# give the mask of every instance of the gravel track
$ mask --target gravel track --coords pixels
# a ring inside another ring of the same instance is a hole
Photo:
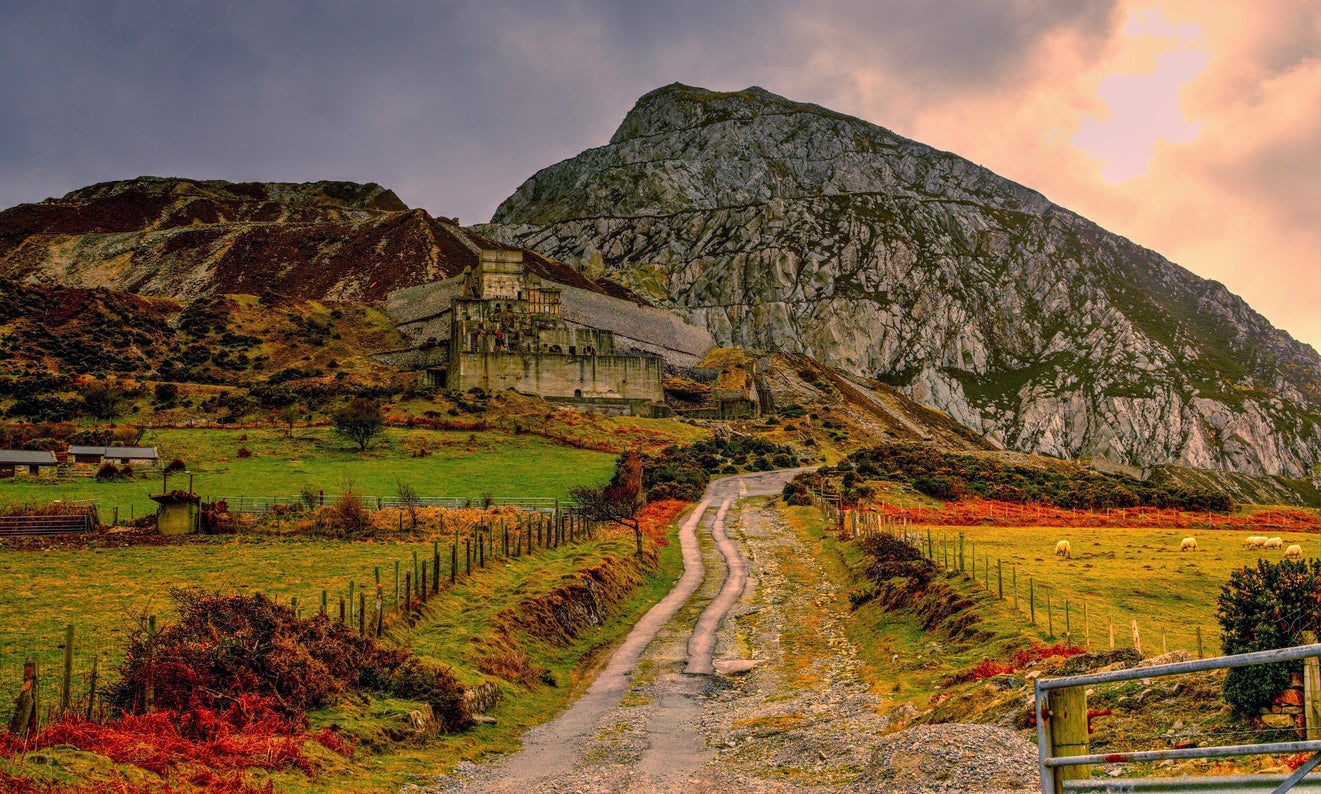
[[[886,703],[864,683],[855,648],[845,632],[848,604],[800,539],[784,526],[770,498],[794,472],[771,472],[717,480],[680,531],[687,571],[674,591],[643,617],[584,696],[558,718],[528,731],[522,751],[484,765],[465,763],[427,788],[407,787],[410,792],[546,792],[807,792],[876,791],[880,792],[1021,791],[1036,788],[1036,748],[1008,730],[980,725],[924,726],[887,734]],[[726,560],[745,570],[746,582],[727,574]]]

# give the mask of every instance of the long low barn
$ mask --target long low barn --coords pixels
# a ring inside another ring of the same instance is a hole
[[[39,475],[41,467],[57,466],[57,459],[52,451],[0,450],[0,478],[14,477],[20,467],[27,467],[28,473],[34,475]]]
[[[119,464],[127,463],[153,465],[157,465],[159,461],[156,447],[124,447],[102,446],[88,446],[70,445],[68,452],[69,457],[74,463],[93,464],[99,464],[103,462],[109,462]]]

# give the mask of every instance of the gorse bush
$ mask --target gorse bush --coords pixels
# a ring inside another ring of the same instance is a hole
[[[427,666],[408,651],[386,648],[321,615],[301,620],[291,608],[276,603],[262,595],[218,595],[191,589],[170,593],[179,610],[179,620],[155,633],[142,629],[133,634],[117,683],[109,691],[109,702],[125,713],[140,713],[147,708],[149,689],[153,707],[185,714],[198,708],[217,709],[248,695],[271,698],[287,716],[299,718],[309,710],[327,705],[340,695],[367,691],[428,702],[444,731],[462,730],[472,723],[464,699],[464,689],[447,669]]]
[[[1217,618],[1222,630],[1222,647],[1225,654],[1236,654],[1302,645],[1302,631],[1321,631],[1321,562],[1315,559],[1304,561],[1283,559],[1279,563],[1260,559],[1256,567],[1244,567],[1233,572],[1221,591],[1217,605]],[[1295,661],[1232,669],[1227,672],[1223,695],[1241,717],[1254,717],[1288,686],[1291,673],[1302,671],[1302,661]]]

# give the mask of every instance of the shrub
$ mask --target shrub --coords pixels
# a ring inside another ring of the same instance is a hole
[[[120,467],[118,475],[120,479],[129,480],[133,479],[135,475],[135,471],[133,467],[130,463],[125,463]]]
[[[246,459],[252,457],[254,453],[253,454],[252,450],[246,447],[239,447],[236,453],[236,457],[240,459]]]
[[[181,458],[175,458],[164,468],[164,473],[171,474],[186,471],[186,464]]]
[[[120,474],[120,468],[111,462],[104,462],[97,470],[95,477],[99,482],[103,482],[119,478]]]
[[[407,651],[383,648],[374,639],[356,636],[347,626],[333,623],[323,614],[309,619],[298,618],[292,609],[261,595],[219,595],[191,589],[171,592],[179,613],[179,621],[152,634],[144,627],[133,634],[117,681],[108,692],[109,702],[124,712],[135,713],[145,710],[148,686],[153,689],[155,708],[186,712],[200,708],[218,709],[247,696],[269,697],[290,717],[301,717],[307,710],[324,706],[343,693],[362,689],[428,702],[444,731],[460,730],[471,724],[462,687],[448,670],[427,666]]]
[[[1217,619],[1222,629],[1222,647],[1227,655],[1301,645],[1301,632],[1321,630],[1321,611],[1317,608],[1321,593],[1321,560],[1298,561],[1286,559],[1277,563],[1260,559],[1256,567],[1244,567],[1233,572],[1218,598]],[[1302,671],[1302,662],[1295,661],[1232,669],[1227,672],[1223,692],[1224,698],[1241,717],[1253,718],[1289,685],[1290,673]]]
[[[332,504],[318,510],[313,520],[312,531],[316,534],[335,538],[350,539],[362,537],[370,533],[372,529],[371,515],[360,496],[352,492],[346,492]]]

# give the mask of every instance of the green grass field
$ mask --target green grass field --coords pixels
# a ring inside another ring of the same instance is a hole
[[[965,535],[965,570],[971,570],[974,542],[978,580],[985,582],[988,557],[991,589],[998,595],[1002,565],[1006,602],[1013,603],[1013,582],[1017,582],[1019,612],[1029,616],[1028,594],[1035,592],[1037,629],[1045,639],[1053,626],[1054,637],[1061,639],[1066,629],[1065,601],[1069,603],[1067,619],[1075,643],[1109,648],[1109,627],[1114,626],[1116,648],[1133,646],[1131,622],[1137,620],[1141,647],[1145,655],[1159,654],[1163,647],[1196,651],[1197,628],[1201,629],[1205,655],[1219,654],[1219,628],[1215,619],[1217,596],[1234,569],[1256,564],[1258,557],[1278,561],[1281,551],[1245,549],[1241,543],[1247,532],[1207,531],[1176,529],[932,527],[938,557],[943,559],[942,536],[952,550],[957,547],[959,532]],[[1316,555],[1317,535],[1285,531],[1279,534],[1285,545],[1297,543]],[[1058,540],[1070,540],[1072,559],[1058,558],[1053,551]],[[1193,534],[1198,544],[1197,552],[1179,552],[1181,538]]]
[[[183,459],[194,478],[194,489],[208,499],[220,496],[296,496],[304,486],[333,495],[350,486],[368,496],[394,496],[398,482],[409,484],[422,496],[483,496],[564,497],[572,485],[596,483],[611,476],[615,455],[564,446],[535,435],[483,432],[389,429],[363,454],[328,428],[298,428],[295,439],[286,438],[283,429],[213,430],[149,430],[140,444],[157,447],[162,460]],[[98,483],[92,476],[58,481],[28,478],[0,481],[0,505],[90,499],[100,502],[102,521],[110,521],[118,507],[120,520],[155,512],[156,505],[147,495],[160,492],[161,481],[158,469],[140,468],[134,481]],[[185,487],[185,481],[175,477],[170,487]],[[251,457],[239,458],[239,449],[249,449]]]

